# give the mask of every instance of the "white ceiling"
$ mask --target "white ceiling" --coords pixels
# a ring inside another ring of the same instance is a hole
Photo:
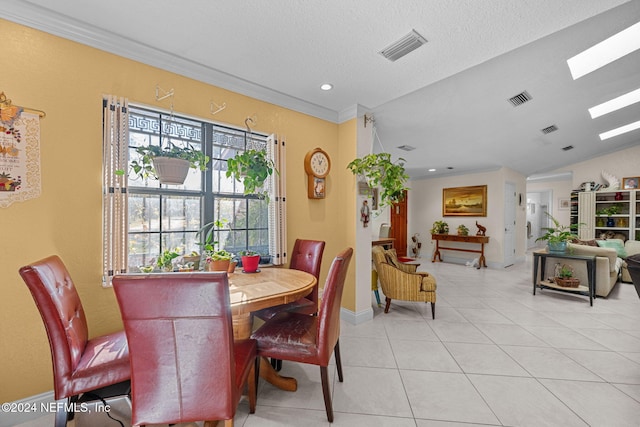
[[[640,143],[640,130],[602,142],[597,134],[639,119],[640,104],[592,121],[586,108],[640,87],[640,51],[573,82],[565,60],[613,34],[640,21],[640,0],[457,0],[327,0],[323,1],[259,0],[186,0],[120,0],[100,1],[74,0],[1,0],[3,18],[315,116],[338,123],[355,116],[357,108],[373,113],[377,137],[374,151],[387,151],[406,159],[408,172],[414,177],[467,173],[508,167],[529,177]],[[377,53],[414,29],[429,42],[393,63]],[[506,99],[526,90],[534,99],[519,107],[512,107]],[[334,84],[334,90],[325,93],[318,88],[325,81]],[[546,136],[539,130],[554,124],[559,130]],[[417,148],[408,153],[395,148],[406,144]],[[565,152],[561,148],[570,145],[576,148]]]

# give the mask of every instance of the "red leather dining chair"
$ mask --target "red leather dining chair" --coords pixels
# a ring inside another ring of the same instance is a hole
[[[291,259],[289,268],[306,272],[313,275],[319,281],[323,253],[325,245],[324,241],[296,239],[290,258]],[[315,315],[318,310],[318,284],[315,285],[310,294],[293,302],[263,309],[253,313],[254,316],[264,320],[269,319],[281,311],[287,311],[296,312],[309,315]],[[282,360],[272,359],[271,364],[277,371],[281,370],[282,364]]]
[[[71,402],[75,402],[81,394],[95,392],[99,389],[130,380],[129,352],[124,331],[114,333],[89,339],[88,327],[82,303],[68,271],[59,256],[51,256],[21,268],[19,272],[31,293],[44,323],[52,356],[54,388],[54,397],[59,402],[56,406],[55,427],[65,426],[68,420],[73,418],[73,413],[67,413],[67,409],[72,408]]]
[[[291,259],[289,268],[306,272],[314,276],[319,280],[323,253],[325,245],[324,241],[296,239],[290,258]],[[311,315],[316,314],[318,310],[318,285],[316,285],[310,294],[295,301],[290,303],[268,308],[254,312],[254,316],[267,320],[276,314],[281,311],[291,311]]]
[[[318,315],[314,316],[293,312],[283,311],[277,314],[267,321],[258,329],[251,336],[258,341],[258,355],[261,356],[316,365],[320,366],[321,378],[327,418],[329,422],[333,422],[333,413],[327,368],[333,351],[335,359],[339,382],[343,382],[343,375],[339,347],[340,321],[340,309],[343,290],[347,271],[353,252],[352,248],[347,248],[338,254],[333,261],[328,274]]]
[[[233,426],[233,420],[244,386],[248,383],[250,412],[255,413],[258,371],[255,340],[250,339],[234,341],[227,272],[206,273],[174,273],[143,275],[122,275],[113,277],[113,284],[129,344],[131,359],[132,421],[133,425],[150,424],[168,424],[204,421],[206,426],[213,420],[225,419],[225,426]]]

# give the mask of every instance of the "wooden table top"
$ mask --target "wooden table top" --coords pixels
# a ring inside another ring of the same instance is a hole
[[[284,268],[264,268],[256,273],[245,273],[237,272],[229,274],[231,310],[233,315],[245,314],[268,307],[289,303],[309,294],[318,281],[313,275],[302,271]]]

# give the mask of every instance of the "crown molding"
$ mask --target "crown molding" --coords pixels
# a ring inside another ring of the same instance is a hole
[[[35,5],[18,0],[3,0],[2,18],[57,36],[171,72],[285,108],[335,123],[339,123],[339,116],[338,112],[302,100],[234,76],[179,56],[129,39],[114,33],[90,27],[83,23]]]

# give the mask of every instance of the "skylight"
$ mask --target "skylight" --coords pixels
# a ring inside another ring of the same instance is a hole
[[[640,128],[640,120],[635,122],[631,123],[609,131],[600,134],[599,136],[601,140],[605,140],[614,137]]]
[[[638,102],[640,102],[640,88],[625,94],[593,107],[588,110],[590,114],[592,119],[593,119],[628,106]]]
[[[640,22],[639,22],[599,43],[571,58],[567,60],[573,79],[575,80],[600,68],[636,50],[640,49]]]

